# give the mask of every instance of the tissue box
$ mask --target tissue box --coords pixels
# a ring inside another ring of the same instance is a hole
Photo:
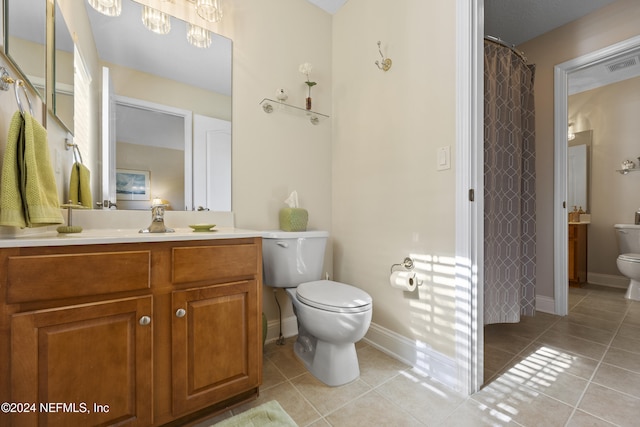
[[[298,208],[282,208],[279,213],[279,217],[280,229],[284,231],[306,231],[307,227],[308,219],[308,213],[306,209]]]

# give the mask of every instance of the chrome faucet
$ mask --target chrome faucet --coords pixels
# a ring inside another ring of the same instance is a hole
[[[151,207],[152,215],[152,223],[148,228],[139,230],[140,233],[158,233],[173,232],[176,230],[169,228],[167,228],[164,223],[164,214],[166,205],[155,205]]]

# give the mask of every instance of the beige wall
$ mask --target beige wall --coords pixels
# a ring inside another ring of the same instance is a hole
[[[374,299],[373,322],[414,342],[449,356],[454,356],[453,280],[455,167],[444,171],[436,171],[436,148],[450,145],[454,157],[455,121],[455,1],[426,2],[422,0],[351,0],[334,16],[333,29],[333,141],[332,145],[334,269],[336,279],[365,289]],[[407,293],[389,286],[390,266],[401,262],[407,256],[414,257],[425,283],[418,291]],[[377,68],[373,62],[380,59],[376,43],[382,41],[382,51],[393,60],[393,67],[386,73]]]
[[[182,83],[111,63],[101,61],[99,65],[109,67],[114,93],[119,96],[133,98],[190,111],[194,113],[225,120],[231,120],[231,107],[232,101],[231,97]]]
[[[519,46],[525,53],[531,63],[536,64],[536,75],[535,88],[536,106],[537,202],[537,295],[542,296],[553,297],[554,240],[553,227],[553,188],[554,143],[553,126],[554,122],[553,93],[554,84],[553,70],[556,65],[638,35],[640,18],[640,3],[636,0],[619,0],[589,15]]]
[[[331,129],[334,119],[331,100],[332,74],[332,16],[304,0],[235,0],[225,3],[225,18],[220,24],[220,33],[233,39],[233,99],[232,204],[237,227],[261,230],[278,230],[278,214],[290,192],[294,190],[298,192],[301,206],[309,211],[309,229],[331,230]],[[303,107],[306,91],[305,76],[298,71],[299,65],[309,61],[313,66],[311,77],[317,84],[312,91],[314,108],[333,117],[314,127],[305,117],[278,111],[267,115],[258,103],[265,97],[274,97],[278,88],[285,88],[289,93],[288,103]],[[278,315],[272,291],[264,289],[264,310],[270,322],[277,319]],[[326,270],[331,274],[331,251],[329,247],[325,260]],[[283,304],[285,318],[292,314],[290,304]],[[277,296],[285,303],[284,292]]]
[[[627,159],[634,161],[638,167],[640,152],[640,121],[637,116],[640,111],[640,77],[628,80],[570,96],[568,105],[569,121],[575,123],[575,132],[593,129],[592,153],[592,176],[591,205],[592,221],[589,227],[588,268],[590,273],[619,276],[616,261],[618,250],[613,225],[617,223],[634,223],[634,214],[640,207],[640,198],[637,193],[640,188],[640,173],[619,174],[615,171],[621,168],[621,163]]]

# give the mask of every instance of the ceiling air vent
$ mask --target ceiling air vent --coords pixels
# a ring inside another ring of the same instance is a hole
[[[638,59],[635,57],[631,57],[615,63],[609,64],[605,67],[607,68],[609,72],[615,72],[625,68],[638,65]]]

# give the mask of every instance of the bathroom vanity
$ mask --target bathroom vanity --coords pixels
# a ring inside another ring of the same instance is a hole
[[[139,235],[123,233],[117,238],[86,235],[0,242],[0,327],[0,402],[12,402],[11,413],[0,413],[0,425],[22,426],[109,425],[153,426],[173,423],[180,425],[229,408],[257,397],[262,375],[261,297],[262,293],[262,240],[258,233],[219,230],[215,233],[195,233],[187,231],[158,235]]]
[[[587,283],[587,250],[588,228],[588,223],[580,222],[570,222],[568,228],[568,268],[569,286],[576,287],[580,287]]]

